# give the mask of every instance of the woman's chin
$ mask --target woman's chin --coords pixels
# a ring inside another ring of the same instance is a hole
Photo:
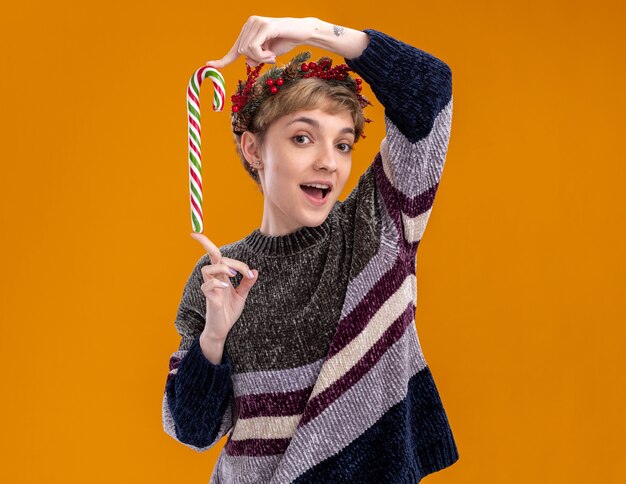
[[[304,218],[303,222],[306,221],[305,225],[310,226],[318,226],[324,223],[328,216],[330,212],[332,207],[321,207],[316,210],[307,210],[307,214]]]

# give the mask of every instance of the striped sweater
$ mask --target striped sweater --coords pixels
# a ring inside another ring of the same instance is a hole
[[[179,349],[171,355],[162,406],[163,428],[175,440],[199,452],[210,448],[228,436],[211,476],[210,483],[413,483],[458,461],[458,451],[436,385],[422,351],[415,327],[417,249],[431,212],[447,152],[452,116],[451,70],[444,62],[425,52],[373,29],[364,29],[371,39],[359,58],[344,61],[367,82],[385,109],[386,134],[374,159],[345,201],[337,201],[324,223],[279,236],[263,235],[258,228],[242,240],[220,247],[224,256],[242,260],[260,272],[242,313],[228,335],[221,364],[214,364],[204,357],[199,344],[206,309],[200,268],[211,263],[207,253],[198,260],[185,286],[174,325],[181,337]],[[242,277],[239,273],[230,280],[236,288]]]

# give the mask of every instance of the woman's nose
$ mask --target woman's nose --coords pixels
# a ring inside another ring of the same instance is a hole
[[[316,162],[316,169],[325,169],[329,171],[334,171],[337,167],[337,163],[335,150],[334,146],[326,146],[321,148],[318,154]]]

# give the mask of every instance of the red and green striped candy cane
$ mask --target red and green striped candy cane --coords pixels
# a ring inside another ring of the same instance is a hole
[[[187,92],[188,130],[188,151],[191,216],[192,229],[196,233],[203,232],[202,197],[201,156],[201,137],[199,95],[202,82],[205,78],[210,78],[214,86],[213,110],[219,112],[223,110],[225,95],[225,83],[222,75],[215,67],[203,66],[194,72],[189,82]]]

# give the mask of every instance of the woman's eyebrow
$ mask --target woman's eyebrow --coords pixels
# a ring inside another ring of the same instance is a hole
[[[319,122],[311,118],[303,116],[301,116],[290,121],[286,126],[288,126],[296,122],[301,121],[311,125],[319,130],[320,126]],[[355,130],[354,129],[349,127],[346,127],[340,130],[340,134],[345,133],[350,133],[355,134]]]

